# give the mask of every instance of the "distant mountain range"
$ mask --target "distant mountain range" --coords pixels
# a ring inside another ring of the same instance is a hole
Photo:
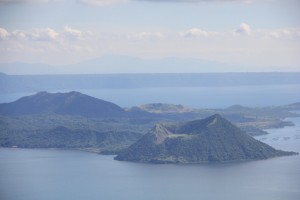
[[[115,158],[116,160],[157,163],[195,163],[218,162],[257,160],[270,158],[278,156],[293,155],[297,153],[277,150],[268,145],[254,139],[222,117],[217,114],[202,120],[196,120],[175,125],[158,124],[148,133],[127,149],[120,152]]]
[[[0,72],[17,75],[18,74],[63,74],[93,74],[130,73],[167,73],[171,72],[176,73],[188,73],[211,72],[230,72],[224,69],[231,69],[236,72],[244,72],[247,66],[243,66],[225,63],[214,61],[204,60],[193,58],[179,58],[173,57],[165,58],[149,59],[118,55],[110,55],[73,64],[58,66],[53,66],[44,64],[34,63],[33,64],[16,62],[17,63],[0,63]]]
[[[0,93],[28,92],[51,91],[65,91],[93,89],[117,89],[140,88],[178,87],[197,87],[216,86],[221,87],[225,86],[266,85],[277,85],[300,84],[300,73],[268,72],[270,73],[207,73],[163,74],[111,74],[77,75],[9,75],[0,73]]]

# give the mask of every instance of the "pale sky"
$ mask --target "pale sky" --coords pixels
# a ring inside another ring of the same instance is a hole
[[[20,62],[31,63],[40,63],[54,65],[62,65],[76,63],[109,55],[124,55],[141,58],[166,58],[170,57],[183,58],[194,58],[250,67],[247,71],[300,71],[300,0],[294,0],[0,0],[0,63]]]

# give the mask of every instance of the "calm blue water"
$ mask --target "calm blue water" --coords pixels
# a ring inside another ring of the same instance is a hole
[[[1,200],[105,200],[202,200],[300,200],[300,156],[283,157],[260,161],[226,164],[184,165],[164,165],[144,164],[114,161],[112,156],[106,156],[76,151],[36,149],[0,149],[0,194]],[[300,151],[300,118],[293,119],[297,126],[273,130],[268,130],[271,134],[257,138],[275,147],[287,150]]]
[[[179,87],[157,88],[145,88],[123,89],[112,89],[90,90],[79,90],[80,92],[105,100],[113,102],[123,107],[131,107],[137,105],[148,103],[165,103],[180,104],[188,106],[192,108],[222,108],[237,104],[246,106],[255,107],[278,105],[285,105],[300,101],[300,85],[265,85],[263,86],[252,86],[218,87]],[[0,103],[13,101],[23,96],[34,94],[32,93],[15,93],[13,94],[0,94]]]

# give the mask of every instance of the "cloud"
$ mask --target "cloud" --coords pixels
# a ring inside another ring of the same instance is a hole
[[[230,31],[216,32],[218,31],[209,31],[198,28],[193,28],[186,31],[182,32],[179,33],[180,36],[186,38],[205,38],[218,36],[219,39],[225,38],[229,39],[230,38],[234,38],[238,36],[250,36],[254,39],[284,39],[295,40],[300,39],[300,29],[298,28],[293,28],[271,29],[252,29],[250,25],[246,23],[241,23],[239,27],[237,29]]]
[[[140,33],[134,34],[132,38],[139,40],[148,40],[159,39],[163,39],[165,37],[163,33],[161,32],[138,32]]]
[[[38,28],[26,30],[11,30],[6,27],[0,27],[0,53],[2,62],[19,61],[54,63],[58,64],[79,61],[86,58],[91,58],[107,54],[121,54],[144,57],[196,57],[215,60],[233,61],[254,64],[265,63],[269,65],[281,64],[292,65],[299,63],[300,41],[300,28],[263,29],[251,28],[251,24],[244,23],[223,31],[207,30],[201,27],[197,27],[181,31],[154,29],[111,29],[98,29],[98,32],[90,33],[86,30],[81,28],[69,26],[65,26],[60,29],[48,28]]]
[[[10,36],[8,35],[10,35],[6,29],[0,28],[0,40],[4,40]]]
[[[0,40],[9,40],[22,41],[28,40],[26,41],[45,42],[59,41],[74,40],[84,40],[93,35],[93,33],[88,31],[83,31],[69,27],[70,26],[65,26],[62,31],[58,31],[51,28],[36,28],[28,30],[14,30],[10,32],[3,28],[0,28]]]
[[[82,31],[75,29],[68,27],[70,26],[65,26],[63,31],[65,36],[70,39],[82,39],[83,35]]]
[[[285,29],[271,30],[258,30],[257,32],[263,36],[269,39],[290,39],[288,40],[299,39],[300,37],[300,29],[291,29],[283,28]]]
[[[237,28],[235,32],[239,34],[241,34],[250,35],[251,33],[251,27],[246,23],[241,23],[239,28],[238,29]]]
[[[41,41],[52,41],[58,38],[59,37],[59,33],[54,30],[50,28],[46,28],[40,29],[42,28],[37,28],[29,30],[16,30],[9,32],[5,29],[4,28],[0,28],[0,37],[3,41],[4,39],[9,40],[22,40]]]
[[[27,37],[27,33],[25,31],[19,30],[16,30],[12,31],[10,35],[11,37],[11,39],[16,40],[25,40],[29,39]]]
[[[0,41],[11,40],[20,41],[24,40],[36,42],[51,42],[56,41],[61,42],[65,41],[72,42],[87,40],[91,41],[96,40],[117,40],[121,41],[138,40],[170,40],[170,37],[175,40],[180,38],[204,38],[212,40],[216,39],[220,40],[224,39],[234,38],[240,35],[249,36],[253,39],[290,39],[288,40],[300,39],[300,28],[267,29],[252,29],[248,23],[241,23],[237,29],[225,31],[211,31],[200,28],[193,28],[180,32],[168,32],[168,38],[165,33],[160,31],[142,31],[134,33],[118,32],[103,32],[95,34],[85,30],[81,30],[68,26],[64,26],[62,30],[57,30],[50,28],[37,28],[26,30],[14,30],[10,31],[0,27]]]
[[[32,3],[47,3],[55,1],[59,1],[57,0],[0,0],[0,5],[3,5],[16,4]]]
[[[61,59],[58,59],[59,56],[61,58],[66,57],[67,54],[71,55],[84,54],[89,55],[92,50],[92,47],[99,45],[97,38],[93,37],[93,33],[72,28],[66,25],[63,29],[43,28],[37,28],[22,30],[18,29],[14,30],[8,30],[0,26],[0,56],[2,60],[6,60],[15,59],[21,61],[29,60],[33,58],[36,60],[33,62],[44,62],[55,63],[59,60],[59,62],[65,62]],[[73,57],[72,59],[76,59],[76,55],[75,58]]]
[[[92,6],[97,6],[101,7],[114,5],[116,4],[125,3],[129,1],[130,0],[78,0],[78,2],[84,4]]]
[[[207,31],[197,28],[193,28],[184,32],[178,33],[181,35],[179,36],[186,37],[204,37],[215,36],[219,34],[217,32]]]
[[[51,41],[56,39],[57,37],[58,39],[59,33],[54,30],[50,28],[45,28],[47,29],[35,29],[31,30],[28,34],[27,32],[27,37],[32,40],[41,41]]]
[[[69,27],[70,26],[66,26],[60,30],[55,30],[51,28],[37,28],[26,30],[15,30],[9,31],[5,29],[0,27],[0,51],[9,52],[27,52],[29,55],[30,51],[34,56],[34,53],[45,53],[45,57],[47,57],[47,52],[51,53],[60,54],[65,52],[69,52],[90,51],[90,46],[94,44],[97,39],[93,38],[93,33],[88,31],[83,31]]]

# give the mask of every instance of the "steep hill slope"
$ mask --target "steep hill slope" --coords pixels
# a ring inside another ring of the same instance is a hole
[[[37,94],[21,98],[18,100],[10,103],[6,103],[0,104],[0,115],[9,116],[29,115],[36,114],[54,114],[79,115],[87,117],[118,117],[126,115],[126,111],[121,108],[115,104],[86,95],[82,94],[78,92],[60,93],[55,93],[39,92]]]
[[[119,153],[115,159],[118,160],[122,160],[142,162],[163,163],[193,163],[216,162],[236,161],[265,159],[278,156],[291,155],[296,154],[293,152],[286,152],[275,149],[268,145],[256,140],[239,129],[228,121],[217,114],[202,120],[195,120],[182,124],[174,125],[158,124],[147,134],[127,149]]]

